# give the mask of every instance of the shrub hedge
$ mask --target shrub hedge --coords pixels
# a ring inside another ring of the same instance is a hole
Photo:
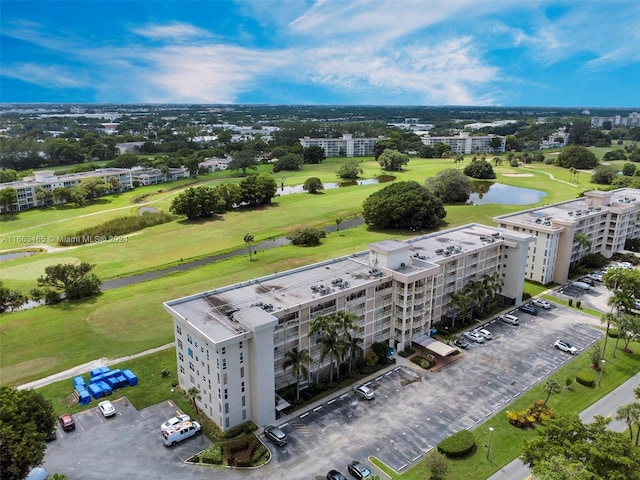
[[[428,369],[432,367],[434,364],[434,362],[432,362],[424,357],[419,356],[415,356],[411,358],[412,362],[418,365],[424,369]]]
[[[437,446],[438,451],[450,458],[458,458],[463,457],[469,454],[474,450],[476,445],[474,436],[469,430],[462,430],[441,441]]]
[[[612,338],[618,338],[619,334],[619,333],[618,329],[614,329],[610,328],[608,334],[609,337]]]
[[[576,375],[576,382],[580,384],[588,387],[592,387],[595,386],[595,380],[593,375],[589,372],[578,372]]]

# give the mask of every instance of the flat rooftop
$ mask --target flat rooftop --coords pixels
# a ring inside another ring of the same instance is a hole
[[[165,302],[165,308],[171,313],[187,319],[193,325],[215,341],[221,341],[259,327],[266,321],[263,315],[253,315],[248,312],[282,313],[290,309],[295,312],[301,304],[308,304],[346,289],[356,289],[386,276],[384,272],[369,265],[369,250],[350,255],[205,292]],[[370,245],[374,249],[389,251],[398,248],[408,248],[409,257],[419,260],[414,264],[408,261],[402,271],[406,274],[421,270],[442,263],[451,257],[504,240],[501,234],[506,233],[510,238],[525,238],[529,235],[503,231],[493,227],[474,224],[434,233],[404,242],[386,240]]]

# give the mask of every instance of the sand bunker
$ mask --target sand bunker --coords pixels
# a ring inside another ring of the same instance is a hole
[[[504,173],[503,176],[512,177],[532,177],[535,175],[528,173]]]

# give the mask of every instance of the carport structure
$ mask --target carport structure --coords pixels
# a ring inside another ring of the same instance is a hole
[[[461,357],[460,355],[455,355],[460,353],[458,348],[453,347],[437,340],[425,334],[419,336],[412,340],[412,344],[424,351],[430,352],[436,364],[441,366]]]

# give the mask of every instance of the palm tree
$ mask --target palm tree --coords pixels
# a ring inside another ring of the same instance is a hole
[[[301,377],[306,380],[309,376],[308,366],[312,360],[309,355],[308,350],[304,349],[298,350],[298,347],[294,347],[284,355],[284,361],[282,365],[282,368],[285,372],[290,366],[292,373],[296,378],[296,384],[297,400],[300,399],[299,383]]]
[[[342,217],[337,217],[335,220],[335,221],[337,228],[337,233],[341,232],[340,231],[340,226],[342,222],[343,224],[344,218]]]
[[[349,354],[349,372],[352,372],[353,361],[358,355],[362,355],[364,352],[360,344],[363,343],[363,339],[361,337],[357,337],[347,334],[347,346]]]
[[[636,402],[632,404],[631,418],[634,424],[637,428],[635,446],[638,447],[640,440],[640,403]]]
[[[322,352],[320,360],[324,361],[328,354],[330,357],[330,383],[333,383],[334,355],[338,355],[339,357],[344,354],[344,342],[339,337],[336,331],[328,331],[330,332],[325,332],[318,342],[322,344]]]
[[[473,306],[477,306],[482,310],[483,301],[486,297],[486,288],[484,282],[474,281],[470,281],[465,287],[464,292],[473,303],[472,308],[473,310]],[[472,314],[473,317],[473,311]]]
[[[201,393],[199,389],[197,387],[193,386],[187,391],[187,394],[191,401],[197,413],[199,412],[198,407],[196,402],[201,399]]]
[[[575,233],[573,240],[575,244],[576,243],[583,249],[587,248],[591,246],[591,241],[587,234],[580,232]]]
[[[634,404],[624,404],[619,407],[616,411],[616,415],[615,419],[619,421],[621,420],[625,422],[628,426],[630,435],[630,440],[633,441],[633,429],[634,421],[632,417],[633,416]]]
[[[459,169],[460,165],[464,160],[464,155],[462,154],[457,154],[454,160],[455,165],[456,163],[456,168]]]
[[[494,301],[497,294],[502,292],[503,286],[503,282],[498,272],[495,272],[491,274],[484,274],[482,277],[482,281],[485,285],[485,290],[490,301],[490,302]]]
[[[254,241],[254,237],[252,234],[248,233],[244,235],[244,241],[247,245],[249,249],[250,259],[251,262],[252,260],[252,247],[251,249],[252,244]]]
[[[455,325],[455,320],[459,315],[456,314],[456,307],[459,309],[464,321],[466,317],[468,302],[469,301],[468,297],[460,293],[452,292],[448,294],[451,300],[450,304],[453,308],[452,323],[451,327],[453,328]]]
[[[555,380],[551,379],[547,379],[543,385],[543,391],[548,394],[547,395],[543,405],[546,405],[551,395],[555,393],[559,393],[561,391],[561,387],[560,386]]]
[[[610,324],[615,322],[617,320],[616,316],[611,313],[606,313],[601,317],[600,322],[606,324],[605,339],[603,347],[603,350],[602,357],[604,357],[604,353],[606,352],[606,348],[610,326]]]
[[[345,310],[341,310],[331,315],[336,329],[340,331],[344,334],[348,334],[348,330],[356,330],[360,327],[355,323],[358,317],[353,313],[349,312]]]

